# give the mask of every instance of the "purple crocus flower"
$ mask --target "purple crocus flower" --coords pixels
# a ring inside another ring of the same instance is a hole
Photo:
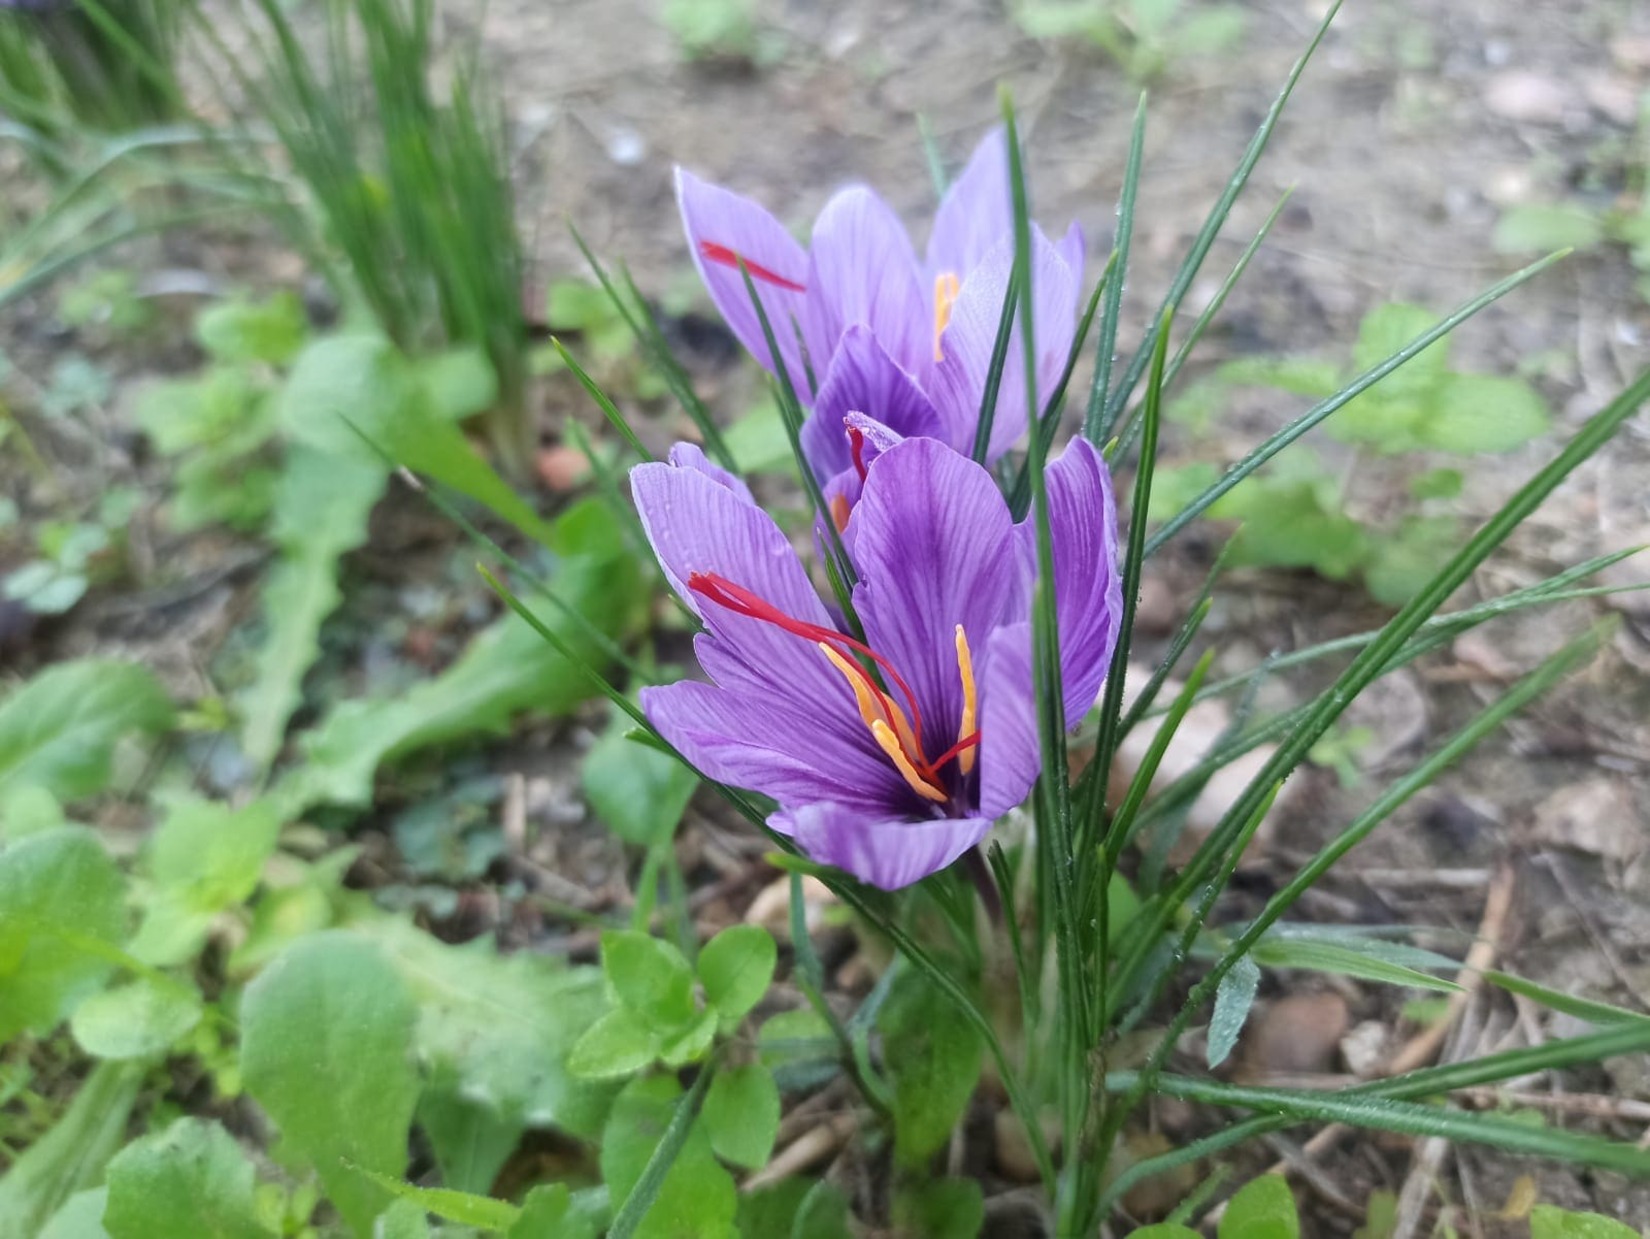
[[[962,452],[971,449],[995,335],[1012,265],[1012,213],[1006,136],[999,127],[986,136],[938,208],[925,257],[920,263],[902,224],[888,204],[866,186],[852,186],[837,193],[819,214],[806,250],[769,212],[751,200],[677,169],[677,192],[684,224],[701,277],[732,331],[763,365],[772,368],[772,356],[738,264],[743,260],[775,337],[782,364],[802,402],[814,409],[804,441],[810,464],[822,484],[850,465],[842,418],[849,411],[866,412],[906,437],[939,437]],[[1039,391],[1049,392],[1072,345],[1084,252],[1082,233],[1075,223],[1057,246],[1035,230],[1033,260]],[[990,460],[1006,451],[1028,424],[1020,343],[1014,340],[993,421]]]
[[[945,867],[984,838],[995,819],[1024,801],[1041,765],[1032,676],[1031,587],[1035,574],[1034,523],[1015,523],[988,471],[939,441],[882,433],[851,518],[851,554],[859,579],[852,596],[865,641],[850,636],[822,601],[789,540],[736,477],[710,463],[696,447],[678,444],[667,462],[643,463],[631,472],[632,491],[655,553],[673,589],[705,624],[695,650],[712,683],[689,681],[643,690],[642,705],[661,734],[712,779],[767,795],[779,804],[768,825],[795,840],[807,855],[884,889],[899,889]],[[1115,508],[1105,462],[1088,442],[1078,439],[1047,470],[1067,726],[1076,726],[1095,698],[1114,649],[1122,609]]]

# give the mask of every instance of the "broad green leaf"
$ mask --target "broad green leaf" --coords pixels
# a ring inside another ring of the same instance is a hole
[[[818,1013],[807,1006],[772,1016],[763,1023],[758,1035],[759,1060],[771,1070],[784,1088],[798,1090],[816,1086],[840,1071],[839,1047],[830,1027]]]
[[[1516,378],[1469,374],[1452,374],[1442,377],[1430,399],[1425,417],[1416,424],[1416,434],[1425,446],[1462,455],[1511,451],[1548,430],[1551,420],[1547,403],[1534,388]]]
[[[751,925],[735,925],[720,931],[701,950],[698,961],[698,975],[708,1003],[718,1012],[722,1029],[728,1033],[762,1000],[771,984],[777,961],[777,947],[771,935],[762,927]]]
[[[895,1195],[893,1209],[896,1224],[906,1233],[930,1239],[977,1239],[984,1222],[984,1203],[980,1184],[974,1180],[938,1179],[909,1185]]]
[[[593,1138],[600,1131],[613,1090],[572,1079],[566,1064],[570,1047],[609,1008],[600,971],[594,967],[566,968],[545,957],[522,952],[503,957],[489,942],[451,946],[404,922],[386,919],[363,929],[386,952],[417,1000],[419,1017],[414,1044],[434,1087],[454,1091],[492,1116],[486,1139],[509,1140],[504,1157],[525,1125],[552,1126],[579,1138]],[[465,1127],[477,1132],[474,1116],[459,1116],[460,1130],[428,1130],[445,1173],[458,1164]],[[501,1155],[495,1163],[472,1166],[469,1174],[488,1179],[482,1191],[503,1163]]]
[[[144,1059],[159,1056],[197,1025],[202,1013],[200,996],[189,983],[142,977],[92,995],[80,1004],[71,1018],[71,1030],[80,1047],[94,1057],[106,1059]]]
[[[1154,523],[1170,518],[1188,505],[1218,480],[1219,470],[1214,464],[1207,462],[1194,462],[1182,466],[1170,467],[1160,466],[1154,470],[1150,498],[1149,519]]]
[[[154,887],[130,950],[138,958],[157,967],[181,964],[198,951],[215,917],[226,908],[246,901],[257,885],[266,862],[276,848],[281,822],[274,804],[265,798],[234,810],[223,802],[184,797],[171,805],[148,845],[147,870]]]
[[[671,1068],[677,1068],[702,1060],[713,1044],[718,1024],[718,1014],[714,1009],[708,1008],[681,1031],[663,1039],[659,1049],[659,1056],[664,1065]]]
[[[1340,387],[1340,369],[1332,362],[1307,358],[1281,358],[1251,357],[1237,359],[1223,364],[1215,373],[1219,382],[1232,386],[1262,386],[1316,399],[1333,394]]]
[[[982,1046],[974,1028],[956,1017],[953,1006],[919,972],[903,972],[878,1016],[887,1071],[893,1080],[896,1160],[904,1166],[917,1167],[946,1143],[972,1095],[980,1074]]]
[[[759,1063],[750,1063],[722,1072],[715,1077],[705,1097],[702,1120],[713,1150],[722,1160],[747,1169],[758,1169],[766,1165],[771,1154],[780,1119],[781,1099],[771,1073]]]
[[[1574,1212],[1547,1205],[1537,1205],[1532,1209],[1530,1217],[1530,1239],[1639,1239],[1640,1231],[1619,1221],[1594,1213]]]
[[[1344,579],[1365,561],[1369,547],[1367,535],[1359,524],[1344,513],[1335,480],[1317,464],[1314,455],[1297,449],[1286,469],[1246,479],[1209,509],[1211,518],[1239,520],[1244,524],[1233,546],[1233,561],[1268,566],[1309,568],[1330,579]]]
[[[1165,1222],[1130,1231],[1128,1239],[1202,1239],[1199,1232],[1177,1224]]]
[[[1297,1210],[1287,1182],[1281,1175],[1262,1175],[1244,1186],[1228,1203],[1217,1229],[1218,1239],[1298,1239],[1300,1232]]]
[[[507,1239],[597,1239],[597,1223],[580,1211],[573,1195],[566,1184],[540,1184],[532,1190],[525,1199],[519,1216],[507,1233]]]
[[[1492,235],[1492,243],[1498,252],[1514,254],[1539,254],[1567,248],[1586,249],[1601,243],[1604,237],[1603,221],[1598,213],[1579,206],[1528,203],[1516,206],[1505,212],[1498,221]]]
[[[76,1193],[67,1200],[38,1233],[37,1239],[112,1239],[103,1224],[108,1192],[107,1187],[97,1187]],[[0,1223],[0,1233],[4,1233],[4,1223]]]
[[[518,1113],[509,1112],[496,1105],[472,1099],[463,1092],[461,1080],[453,1068],[441,1063],[427,1076],[416,1114],[416,1121],[429,1140],[444,1186],[481,1195],[489,1190],[507,1161],[519,1144],[526,1124]]]
[[[640,1015],[628,1007],[621,1007],[609,1012],[589,1028],[573,1046],[567,1061],[567,1069],[577,1077],[593,1080],[617,1079],[638,1073],[659,1057],[662,1039],[658,1031],[648,1025]]]
[[[601,939],[601,957],[604,972],[621,1001],[657,1031],[668,1032],[683,1029],[697,1014],[693,993],[694,973],[679,950],[669,943],[642,932],[622,930],[604,932]]]
[[[735,1239],[734,1221],[738,1195],[731,1177],[716,1161],[702,1124],[696,1121],[663,1181],[653,1204],[634,1233],[633,1239]],[[663,1075],[635,1079],[616,1099],[601,1142],[600,1159],[602,1174],[616,1210],[637,1185],[682,1096],[676,1080]]]
[[[1452,499],[1460,496],[1464,483],[1464,475],[1459,469],[1447,468],[1439,468],[1426,471],[1411,478],[1408,485],[1410,493],[1417,500],[1438,499]]]
[[[290,812],[320,802],[350,805],[370,804],[374,775],[379,765],[427,747],[503,729],[516,713],[529,709],[552,716],[570,712],[595,692],[589,680],[521,618],[509,613],[476,637],[461,657],[443,673],[393,697],[345,702],[334,709],[301,743],[306,762],[278,787],[278,801]],[[633,556],[615,551],[624,545],[612,517],[600,506],[580,506],[556,522],[572,544],[550,583],[557,596],[597,632],[620,641],[639,619],[641,575]],[[599,666],[605,661],[589,630],[531,594],[526,599],[546,626],[563,637],[586,662]]]
[[[852,1239],[853,1232],[848,1200],[836,1185],[825,1181],[790,1177],[773,1184],[740,1193],[738,1216],[739,1233],[747,1239],[757,1236],[775,1236],[779,1239]]]
[[[1402,303],[1390,303],[1371,310],[1361,322],[1353,356],[1353,368],[1360,373],[1383,362],[1433,326],[1438,317],[1425,307]],[[1409,399],[1414,392],[1426,390],[1447,371],[1450,340],[1446,337],[1422,351],[1371,391],[1384,393],[1387,399]]]
[[[395,1199],[375,1221],[373,1239],[430,1239],[431,1234],[427,1211],[414,1201],[407,1199]]]
[[[108,1160],[120,1146],[148,1064],[105,1062],[95,1066],[53,1127],[16,1157],[0,1180],[0,1239],[36,1239],[37,1230],[77,1193],[100,1182]]]
[[[615,710],[610,724],[585,758],[581,776],[585,795],[593,810],[614,833],[629,843],[646,847],[669,841],[699,784],[697,776],[677,758],[626,738],[632,724],[628,716]]]
[[[255,1173],[253,1165],[233,1138],[219,1125],[194,1118],[177,1119],[165,1132],[148,1136],[124,1148],[108,1165],[108,1206],[102,1222],[112,1239],[151,1239],[165,1235],[188,1236],[192,1239],[274,1239],[273,1233],[260,1221],[254,1198]]]
[[[279,292],[265,301],[233,300],[206,308],[195,319],[195,335],[204,350],[216,360],[231,362],[258,362],[280,366],[292,360],[303,346],[308,330],[301,301],[291,292]]]
[[[361,1236],[370,1234],[372,1221],[390,1199],[383,1189],[360,1176],[362,1169],[399,1178],[406,1164],[408,1135],[419,1086],[411,1055],[416,1009],[406,985],[384,953],[369,941],[351,933],[331,931],[300,939],[248,986],[241,1005],[242,1067],[246,1089],[279,1126],[285,1147],[314,1167],[343,1218]]]
[[[99,947],[115,947],[125,935],[124,883],[116,867],[89,830],[68,827],[29,836],[0,850],[0,1044],[23,1031],[46,1035],[103,984],[114,967]]]
[[[320,653],[319,636],[322,623],[342,598],[336,579],[340,558],[365,541],[368,516],[384,489],[387,474],[381,463],[321,452],[299,445],[289,450],[275,495],[271,537],[281,552],[264,585],[261,604],[266,629],[255,659],[253,681],[239,697],[242,749],[260,770],[267,768],[279,751],[288,721],[301,702],[303,677]]]
[[[726,432],[726,442],[741,475],[760,473],[795,473],[795,458],[779,407],[773,400],[768,399],[757,405],[729,426]]]
[[[296,440],[327,454],[346,456],[367,464],[380,462],[376,447],[395,461],[479,502],[545,546],[555,541],[549,526],[492,469],[455,425],[441,416],[417,369],[385,338],[372,334],[348,334],[326,338],[309,345],[298,357],[279,402],[280,419]]]
[[[50,667],[0,702],[0,794],[24,785],[40,785],[64,802],[101,792],[108,781],[113,747],[121,737],[136,732],[157,733],[171,726],[173,709],[158,681],[146,668],[131,663],[89,658]]]
[[[11,788],[0,799],[0,841],[17,841],[25,836],[68,825],[61,804],[46,788],[33,785],[20,785]]]
[[[1260,979],[1260,970],[1252,959],[1245,955],[1222,979],[1216,991],[1215,1005],[1208,1032],[1207,1061],[1211,1070],[1218,1067],[1231,1055],[1254,1003]]]
[[[1337,974],[1388,984],[1441,991],[1454,991],[1460,988],[1457,984],[1404,964],[1392,962],[1379,947],[1393,944],[1372,944],[1366,947],[1323,941],[1279,939],[1269,937],[1256,944],[1251,953],[1255,962],[1267,967],[1299,969]]]
[[[438,417],[450,422],[459,422],[481,414],[493,406],[499,397],[497,376],[485,353],[476,348],[453,348],[413,361],[414,372]]]
[[[1409,516],[1390,533],[1370,540],[1370,557],[1364,568],[1365,585],[1376,600],[1388,606],[1401,606],[1425,586],[1453,554],[1465,536],[1461,524],[1455,517]]]

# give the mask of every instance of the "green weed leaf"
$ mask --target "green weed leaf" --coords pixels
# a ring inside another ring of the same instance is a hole
[[[0,702],[0,795],[29,784],[39,784],[63,802],[101,792],[108,782],[113,747],[121,737],[136,732],[155,734],[171,726],[173,707],[153,674],[139,665],[100,659],[83,659],[50,667]]]
[[[1500,217],[1492,234],[1492,243],[1498,252],[1512,254],[1540,254],[1568,248],[1589,249],[1604,240],[1604,223],[1598,213],[1579,206],[1529,203],[1512,207]]]
[[[945,1144],[974,1090],[981,1068],[981,1040],[970,1026],[956,1018],[949,1002],[920,973],[903,974],[880,1013],[878,1023],[883,1033],[885,1063],[894,1083],[895,1158],[905,1166],[917,1166]]]
[[[223,1127],[194,1118],[182,1118],[163,1132],[132,1143],[110,1162],[108,1169],[108,1204],[102,1222],[111,1239],[150,1239],[164,1235],[187,1235],[194,1239],[273,1239],[273,1233],[259,1219],[254,1198],[255,1167]]]
[[[938,1179],[911,1185],[897,1193],[894,1200],[894,1222],[907,1233],[931,1239],[976,1239],[984,1224],[984,1203],[980,1184],[974,1180]]]
[[[275,1121],[289,1150],[313,1165],[346,1223],[364,1237],[389,1199],[383,1188],[361,1177],[359,1169],[399,1178],[405,1166],[409,1128],[419,1087],[410,1052],[417,1011],[405,984],[383,952],[367,940],[350,933],[331,931],[300,939],[247,987],[241,1008],[242,1068],[247,1090]]]
[[[290,450],[275,493],[271,537],[280,549],[280,558],[265,581],[261,605],[267,631],[255,658],[254,678],[240,698],[243,752],[261,769],[266,769],[278,753],[289,718],[301,702],[303,677],[320,653],[319,636],[322,623],[342,599],[336,580],[339,558],[365,541],[368,517],[385,487],[387,473],[381,464],[296,446]]]
[[[632,741],[627,735],[633,725],[628,715],[613,710],[609,726],[586,755],[581,778],[586,798],[600,819],[624,841],[647,848],[670,840],[700,782],[692,770],[674,756]]]
[[[20,1153],[0,1180],[0,1239],[37,1239],[37,1229],[56,1214],[53,1224],[65,1229],[69,1224],[58,1212],[71,1197],[101,1180],[106,1163],[125,1139],[127,1124],[148,1064],[104,1062],[97,1065],[81,1085],[67,1109],[46,1134]],[[71,1232],[64,1239],[93,1239],[88,1234]]]
[[[691,1126],[651,1205],[629,1239],[735,1239],[734,1220],[739,1199],[731,1176],[717,1163],[701,1122]],[[601,1142],[600,1162],[603,1178],[614,1203],[626,1201],[639,1182],[683,1097],[676,1081],[663,1075],[634,1080],[616,1099]]]
[[[181,982],[156,980],[144,977],[93,995],[80,1004],[71,1019],[71,1030],[80,1047],[93,1057],[118,1060],[145,1059],[160,1055],[197,1025],[202,1015],[201,998],[191,985]]]
[[[202,348],[215,360],[227,362],[254,362],[283,366],[295,357],[305,342],[307,326],[301,301],[290,292],[279,292],[265,301],[232,300],[203,309],[195,321],[195,335]]]
[[[771,1073],[759,1063],[751,1063],[717,1074],[705,1097],[702,1118],[712,1149],[722,1160],[747,1169],[758,1169],[767,1164],[777,1132],[781,1106],[780,1095]]]
[[[147,870],[154,887],[130,950],[137,958],[159,967],[180,964],[197,952],[214,918],[225,909],[248,899],[256,887],[265,863],[276,848],[281,822],[274,805],[268,800],[255,801],[237,810],[221,802],[184,798],[172,803],[150,841],[147,853]]]
[[[29,836],[0,852],[0,1044],[9,1041],[22,1031],[45,1035],[102,985],[114,967],[98,946],[115,947],[125,936],[124,884],[120,874],[93,834],[81,828],[63,828]]]
[[[635,931],[610,931],[602,934],[601,953],[604,972],[620,1000],[654,1029],[665,1033],[683,1029],[697,1014],[693,993],[693,971],[675,946],[644,933]]]
[[[765,995],[772,980],[777,961],[777,948],[771,935],[758,925],[735,925],[721,931],[706,944],[698,958],[698,974],[708,1003],[717,1010],[723,1032],[731,1032]]]
[[[1217,1239],[1298,1239],[1300,1232],[1297,1210],[1286,1180],[1281,1175],[1263,1175],[1248,1183],[1230,1200],[1218,1226]]]
[[[1537,1205],[1532,1209],[1530,1217],[1530,1239],[1639,1239],[1640,1232],[1635,1228],[1596,1213],[1573,1212],[1548,1205]]]
[[[634,1011],[626,1006],[609,1012],[589,1028],[574,1045],[568,1057],[568,1070],[578,1077],[595,1080],[618,1079],[638,1073],[658,1058],[663,1041],[658,1031],[652,1028]]]
[[[1211,1069],[1219,1067],[1231,1054],[1255,1001],[1260,979],[1260,969],[1250,957],[1244,957],[1233,966],[1217,987],[1215,1005],[1208,1032],[1207,1061]]]

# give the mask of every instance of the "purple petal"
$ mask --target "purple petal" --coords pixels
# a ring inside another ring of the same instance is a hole
[[[763,696],[732,692],[704,683],[689,681],[642,690],[641,701],[648,718],[664,737],[709,778],[761,793],[789,806],[829,799],[862,813],[886,815],[912,798],[902,779],[869,738],[843,687],[840,692],[851,703],[839,710],[840,699],[807,704],[807,709],[771,694]]]
[[[712,299],[733,333],[763,366],[772,370],[772,356],[737,262],[743,258],[775,336],[783,363],[799,395],[806,401],[810,392],[795,324],[799,324],[813,347],[812,320],[814,314],[804,282],[808,279],[809,260],[802,246],[769,212],[751,200],[678,168],[675,173],[678,203],[694,261]]]
[[[686,588],[693,573],[716,574],[753,593],[790,618],[820,627],[835,628],[789,540],[766,513],[710,475],[693,468],[650,462],[630,471],[632,493],[644,528],[669,583],[686,604],[705,621],[719,666],[705,668],[727,687],[733,687],[734,668],[741,668],[740,685],[763,686],[792,695],[827,700],[843,697],[849,691],[812,642],[763,620],[737,614]]]
[[[972,443],[984,394],[998,327],[1013,268],[1013,246],[1011,238],[985,257],[964,282],[941,340],[943,358],[936,368],[930,395],[949,429],[948,441]],[[1064,257],[1035,226],[1031,231],[1032,252],[1033,326],[1037,360],[1037,398],[1039,405],[1053,392],[1074,342],[1079,282]],[[1018,323],[1010,340],[996,402],[987,461],[994,461],[1020,437],[1028,423],[1023,347]]]
[[[769,825],[778,832],[791,835],[811,859],[839,868],[867,883],[885,890],[897,890],[945,868],[987,836],[994,822],[987,818],[907,820],[880,820],[835,803],[824,802],[770,817]]]
[[[1108,468],[1096,447],[1079,436],[1046,471],[1062,678],[1068,727],[1076,727],[1094,703],[1117,642],[1123,606],[1116,508]],[[1022,539],[1035,539],[1035,522],[1029,517],[1018,532]]]
[[[1029,620],[1001,627],[989,639],[981,675],[980,695],[979,812],[994,819],[1023,803],[1041,768],[1041,749],[1033,691],[1032,662],[1032,629]]]
[[[963,280],[1014,229],[1007,140],[1004,129],[999,126],[988,132],[975,149],[963,172],[950,186],[937,211],[926,254],[926,267],[930,282],[947,273]]]
[[[848,329],[840,340],[821,387],[813,411],[802,429],[803,450],[819,479],[829,478],[852,466],[844,422],[849,413],[863,413],[904,437],[937,436],[943,428],[932,402],[903,367],[883,349],[880,339],[868,328],[859,324]]]
[[[1086,262],[1086,239],[1081,225],[1074,220],[1056,247],[1064,260],[1075,282],[1081,286]]]
[[[735,474],[710,460],[698,445],[687,442],[678,442],[670,449],[667,459],[673,467],[697,470],[724,487],[747,503],[754,504],[755,500],[745,482]]]
[[[871,647],[890,661],[913,690],[923,717],[922,743],[928,756],[935,757],[959,740],[963,694],[954,630],[961,624],[975,652],[1005,617],[1005,608],[1018,590],[1017,566],[1011,553],[1012,529],[1007,508],[988,472],[934,439],[908,439],[882,454],[870,470],[854,516],[856,565],[861,577],[853,601]]]
[[[1075,728],[1095,702],[1115,649],[1122,610],[1116,511],[1108,471],[1098,451],[1085,439],[1077,438],[1046,471],[1064,702],[1067,728]],[[1040,745],[1033,696],[1032,640],[1029,621],[1001,627],[990,642],[981,685],[980,812],[998,816],[1023,801],[1041,766]],[[1015,530],[1024,599],[1028,599],[1036,568],[1034,519],[1029,516]]]
[[[858,185],[835,194],[818,217],[810,241],[810,289],[828,339],[834,344],[840,333],[858,324],[872,329],[884,350],[904,369],[921,377],[931,367],[934,344],[932,309],[906,230],[889,206],[871,190]]]

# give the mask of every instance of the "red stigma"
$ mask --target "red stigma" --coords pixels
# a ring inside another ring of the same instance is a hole
[[[853,466],[861,482],[865,482],[867,475],[867,468],[863,458],[865,439],[863,432],[856,427],[849,426],[846,431],[850,442]]]
[[[719,575],[695,572],[690,574],[687,583],[688,589],[738,614],[773,624],[785,631],[813,642],[821,642],[865,657],[876,665],[901,694],[910,713],[912,730],[920,748],[922,732],[921,712],[910,686],[888,660],[864,644],[833,629],[807,623],[791,617],[753,593]],[[942,762],[930,763],[923,759],[916,769],[927,778],[937,782],[937,770],[955,755],[978,741],[977,733],[950,749]],[[882,696],[880,688],[851,657],[848,661],[874,696]]]
[[[801,293],[806,291],[806,287],[754,262],[726,246],[710,241],[699,241],[700,254],[709,261],[738,269],[742,263],[753,279],[760,280],[786,290]]]

